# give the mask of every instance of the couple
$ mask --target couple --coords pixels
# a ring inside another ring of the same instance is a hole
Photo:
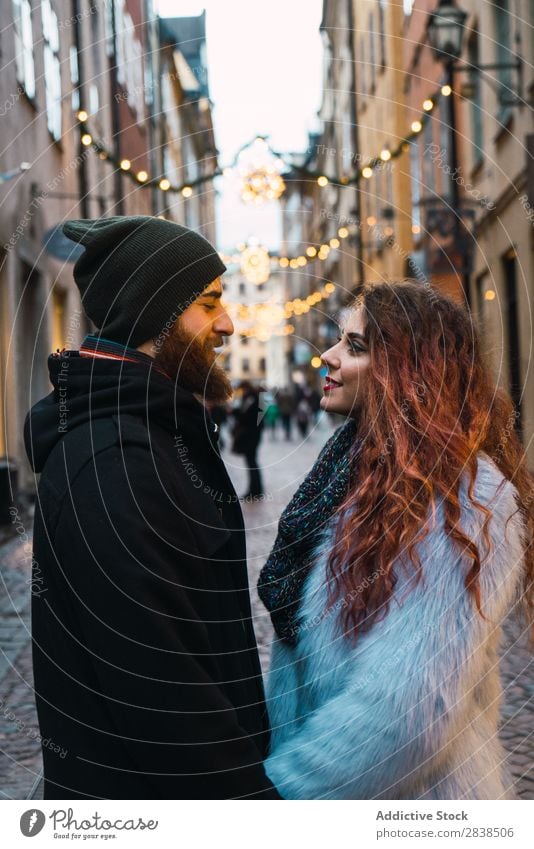
[[[213,352],[234,329],[221,301],[223,262],[204,237],[171,222],[147,216],[67,222],[64,233],[85,248],[73,271],[85,311],[97,329],[76,351],[61,351],[49,358],[52,393],[32,408],[26,422],[26,445],[34,470],[40,473],[34,536],[35,567],[43,577],[44,591],[32,599],[35,688],[41,734],[68,751],[63,760],[44,749],[45,798],[178,799],[490,799],[514,797],[497,734],[500,694],[497,652],[502,620],[520,596],[528,609],[534,567],[532,487],[517,437],[507,425],[513,418],[510,402],[494,389],[481,362],[474,328],[464,310],[419,283],[382,284],[364,289],[346,313],[338,342],[322,356],[328,371],[321,407],[346,417],[281,517],[277,539],[260,578],[259,592],[276,630],[266,704],[251,615],[242,511],[217,447],[217,432],[203,403],[227,400],[232,389]]]

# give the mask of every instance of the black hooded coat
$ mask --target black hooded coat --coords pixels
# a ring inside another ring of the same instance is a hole
[[[54,391],[31,409],[25,424],[26,449],[34,470],[40,473],[34,533],[34,572],[32,614],[35,688],[45,767],[45,798],[185,799],[280,798],[263,770],[269,734],[260,667],[251,616],[243,522],[239,502],[218,451],[214,426],[202,404],[149,365],[80,357],[76,351],[50,357],[49,364]]]

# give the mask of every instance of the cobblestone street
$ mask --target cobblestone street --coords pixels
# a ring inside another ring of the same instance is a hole
[[[0,549],[0,798],[23,799],[33,793],[35,798],[40,798],[41,788],[39,781],[41,766],[40,746],[37,740],[38,729],[33,698],[29,628],[30,591],[29,578],[31,561],[25,536],[20,531],[18,536],[9,538]],[[273,442],[266,433],[260,452],[266,495],[265,501],[243,504],[247,528],[249,568],[256,629],[263,668],[268,668],[271,630],[269,617],[258,600],[255,588],[258,573],[265,561],[275,537],[279,514],[310,467],[322,445],[332,431],[324,421],[302,442],[294,433],[292,442],[282,441],[281,435]],[[506,692],[501,733],[520,797],[534,800],[534,661],[516,622],[510,620],[506,625],[506,643],[503,650],[503,681]],[[242,459],[225,451],[224,456],[239,494],[247,489],[247,478]]]

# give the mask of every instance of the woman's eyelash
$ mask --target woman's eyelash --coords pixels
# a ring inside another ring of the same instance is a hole
[[[347,340],[347,346],[350,352],[353,353],[361,353],[365,351],[365,348],[364,348],[356,343],[351,342]],[[337,339],[338,343],[342,341],[342,337],[338,335]]]

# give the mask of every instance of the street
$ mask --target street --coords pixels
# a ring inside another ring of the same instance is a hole
[[[33,798],[42,798],[40,781],[41,761],[32,685],[30,635],[30,583],[31,555],[28,548],[29,530],[21,519],[17,527],[17,535],[11,537],[0,546],[0,727],[0,797],[7,799],[24,799],[33,793]],[[324,419],[303,441],[294,434],[292,442],[284,442],[279,432],[275,441],[265,432],[260,452],[266,493],[265,500],[255,503],[245,503],[243,507],[247,529],[249,572],[256,630],[264,672],[268,669],[271,629],[269,617],[257,597],[255,586],[259,571],[265,562],[275,537],[279,514],[312,464],[320,449],[333,430]],[[502,676],[506,694],[501,735],[517,785],[517,792],[523,799],[534,799],[534,660],[517,623],[511,619],[505,624],[506,640],[503,650]],[[224,456],[238,493],[245,492],[247,481],[242,458],[232,455],[225,447]]]

